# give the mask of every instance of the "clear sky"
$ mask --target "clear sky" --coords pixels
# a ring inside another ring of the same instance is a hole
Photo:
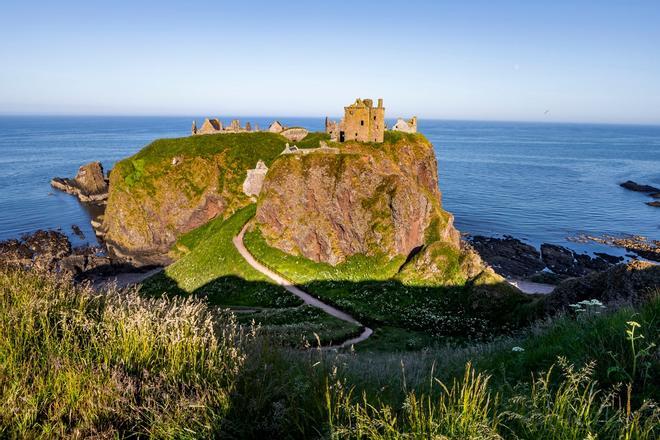
[[[660,1],[560,1],[358,1],[201,1],[197,2],[143,1],[1,1],[0,6],[0,113],[5,114],[235,115],[334,116],[356,97],[384,98],[389,117],[417,115],[423,118],[642,123],[660,124]]]

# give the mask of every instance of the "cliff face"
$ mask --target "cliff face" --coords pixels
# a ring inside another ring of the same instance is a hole
[[[350,143],[342,144],[340,153],[315,153],[280,156],[268,171],[259,200],[255,222],[269,245],[294,255],[301,255],[314,261],[338,264],[353,254],[406,256],[429,241],[441,241],[458,252],[459,236],[453,225],[453,217],[442,209],[437,177],[437,166],[432,145],[421,135],[405,135],[401,133],[388,133],[384,144],[370,144]]]
[[[199,136],[176,139],[165,139],[154,142],[135,155],[118,163],[111,173],[109,198],[103,222],[100,230],[112,254],[137,264],[163,264],[171,261],[167,254],[179,235],[202,225],[217,216],[227,217],[252,201],[242,192],[242,185],[248,168],[253,168],[260,158],[268,164],[283,150],[286,139],[278,135],[269,133],[247,133]]]

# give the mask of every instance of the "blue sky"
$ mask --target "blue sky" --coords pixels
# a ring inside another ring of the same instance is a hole
[[[354,97],[384,97],[389,117],[413,115],[429,118],[460,119],[646,123],[660,124],[660,1],[377,1],[181,2],[157,1],[49,2],[4,0],[0,6],[0,114],[42,114],[267,115],[300,116],[337,115]]]

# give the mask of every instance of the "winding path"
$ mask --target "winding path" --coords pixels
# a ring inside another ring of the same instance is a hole
[[[350,315],[330,305],[323,302],[297,287],[295,284],[258,262],[247,249],[244,245],[243,241],[244,235],[248,226],[248,221],[243,227],[238,235],[233,238],[233,243],[240,254],[253,268],[283,287],[288,291],[301,299],[306,304],[320,309],[332,316],[344,321],[361,326],[363,325]],[[364,326],[364,330],[359,336],[347,340],[339,345],[325,348],[349,347],[365,340],[370,337],[373,332],[371,328]]]

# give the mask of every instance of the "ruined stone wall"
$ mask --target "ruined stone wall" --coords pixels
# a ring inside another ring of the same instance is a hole
[[[300,141],[307,136],[309,132],[305,128],[299,127],[294,127],[288,128],[279,133],[286,138],[291,141],[296,142]]]

